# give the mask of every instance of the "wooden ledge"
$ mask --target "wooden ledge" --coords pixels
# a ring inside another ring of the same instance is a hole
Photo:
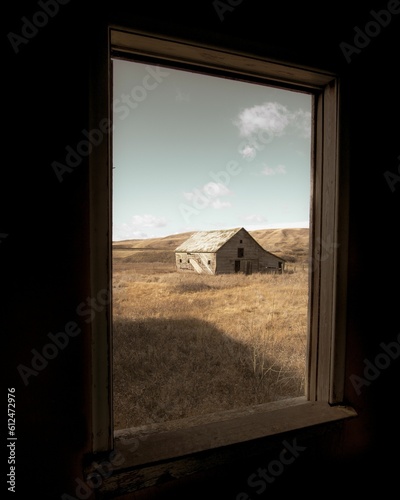
[[[331,406],[327,403],[311,402],[302,397],[242,409],[216,413],[211,415],[172,422],[129,429],[119,430],[114,433],[114,449],[106,455],[89,458],[90,462],[84,473],[89,484],[92,477],[106,472],[106,476],[96,480],[101,484],[95,491],[95,498],[106,499],[133,492],[164,482],[244,459],[274,447],[283,445],[281,440],[293,433],[300,439],[305,435],[316,434],[331,424],[356,417],[357,413],[352,408],[343,406]]]
[[[114,449],[107,455],[92,457],[85,471],[88,484],[94,475],[106,472],[106,476],[101,478],[100,485],[96,490],[96,498],[107,499],[146,488],[167,481],[245,459],[263,452],[268,448],[282,447],[282,440],[291,434],[300,439],[306,435],[311,436],[325,430],[325,426],[356,417],[357,413],[352,408],[343,406],[331,406],[327,403],[311,402],[302,397],[195,418],[154,425],[116,431],[114,437]]]
[[[171,459],[209,450],[298,430],[308,429],[319,425],[351,418],[357,415],[353,409],[345,406],[331,406],[327,403],[311,402],[302,397],[242,409],[223,412],[195,419],[187,419],[164,424],[115,431],[114,437],[114,449],[124,456],[123,468],[144,465]]]

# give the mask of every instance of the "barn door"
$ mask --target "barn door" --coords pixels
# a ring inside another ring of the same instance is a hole
[[[235,273],[241,272],[240,271],[240,260],[235,260]]]
[[[245,274],[247,275],[251,275],[252,273],[252,261],[248,260],[250,261],[246,261],[245,266]]]

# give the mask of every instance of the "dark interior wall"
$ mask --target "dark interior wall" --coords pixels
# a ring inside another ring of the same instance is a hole
[[[244,490],[254,499],[312,488],[318,477],[334,485],[329,490],[342,491],[347,484],[361,492],[368,492],[372,484],[386,489],[395,484],[395,471],[399,464],[398,379],[400,357],[375,373],[373,381],[356,391],[351,375],[363,376],[367,360],[374,364],[382,350],[381,343],[398,342],[399,326],[398,267],[395,260],[399,253],[399,183],[388,184],[387,171],[399,176],[399,114],[400,108],[398,66],[400,14],[393,14],[385,27],[347,61],[339,45],[344,42],[354,45],[355,26],[363,30],[372,19],[370,10],[400,9],[399,1],[338,2],[310,4],[242,0],[220,20],[211,0],[199,3],[175,2],[88,2],[83,4],[72,0],[63,4],[37,31],[25,31],[24,38],[10,38],[10,32],[20,36],[23,23],[43,8],[35,1],[8,4],[3,33],[5,88],[3,98],[6,108],[2,193],[0,252],[4,298],[3,330],[7,345],[3,352],[6,360],[5,385],[16,389],[17,411],[17,493],[13,498],[26,498],[26,490],[43,498],[61,498],[64,492],[73,496],[83,457],[90,447],[90,395],[89,354],[90,326],[77,308],[89,297],[89,258],[88,167],[86,158],[60,182],[51,166],[54,161],[64,162],[67,146],[79,143],[83,129],[89,129],[89,69],[96,52],[97,36],[108,22],[204,41],[312,66],[321,64],[338,72],[344,82],[349,163],[349,242],[348,327],[346,398],[359,413],[359,417],[339,429],[312,440],[302,458],[277,479],[271,489],[259,495],[245,484],[251,472],[268,462],[268,455],[197,478],[154,489],[146,498],[198,498],[233,498]],[[25,383],[21,376],[21,366],[32,368],[32,348],[41,351],[52,333],[62,332],[71,327],[75,334],[45,367],[37,361],[33,372],[25,372]]]

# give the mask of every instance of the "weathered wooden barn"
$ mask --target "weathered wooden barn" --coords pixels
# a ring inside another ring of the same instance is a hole
[[[195,233],[175,249],[176,265],[178,272],[196,272],[200,274],[231,274],[241,272],[247,274],[251,274],[255,272],[276,272],[281,273],[284,269],[285,260],[267,251],[243,228],[235,228],[226,230],[202,231]]]

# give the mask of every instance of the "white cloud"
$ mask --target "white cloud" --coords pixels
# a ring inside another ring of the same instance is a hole
[[[232,206],[230,202],[226,201],[221,201],[218,197],[218,199],[213,200],[210,205],[212,208],[217,209],[227,208]]]
[[[250,108],[246,108],[239,114],[238,118],[234,123],[238,126],[240,135],[243,137],[252,137],[261,131],[265,131],[273,136],[279,136],[283,134],[290,121],[291,114],[285,106],[276,102],[267,102],[261,105],[256,105]]]
[[[183,193],[183,195],[187,201],[191,202],[196,209],[201,209],[209,207],[216,209],[226,208],[231,206],[231,203],[227,201],[223,201],[219,198],[231,195],[232,193],[224,183],[209,182],[201,188],[196,188],[192,191]]]
[[[288,131],[303,138],[311,138],[311,113],[302,109],[292,112],[285,106],[276,102],[265,102],[265,103],[248,108],[241,111],[234,123],[238,128],[240,136],[245,138],[246,142],[242,144],[239,151],[243,158],[247,160],[253,160],[257,153],[257,149],[264,149],[265,145],[270,143],[274,138],[284,136]]]
[[[213,197],[224,196],[232,194],[225,184],[222,183],[210,182],[206,184],[205,184],[202,189],[204,193],[206,193],[208,196]]]
[[[143,239],[155,236],[146,231],[168,226],[167,225],[167,220],[163,217],[159,217],[148,214],[143,215],[136,215],[132,216],[130,222],[126,223],[115,224],[113,227],[113,241],[118,241],[132,239]]]
[[[293,114],[292,122],[295,128],[298,132],[301,137],[307,138],[311,138],[311,113],[307,111],[301,109]]]
[[[279,175],[286,174],[286,167],[283,165],[278,165],[275,167],[268,167],[270,166],[264,164],[264,166],[261,172],[261,174],[266,176],[275,175]]]
[[[257,154],[256,149],[255,147],[249,145],[245,145],[242,149],[239,150],[239,152],[245,160],[253,160]]]
[[[153,228],[164,227],[168,224],[164,217],[158,217],[153,215],[147,214],[142,215],[136,215],[132,216],[130,226],[135,229],[148,228]]]
[[[277,165],[279,166],[275,167],[275,172],[278,174],[286,174],[286,167],[283,165]]]
[[[250,215],[244,216],[242,219],[250,224],[254,224],[267,223],[268,221],[269,220],[262,215],[256,214],[252,214]]]

